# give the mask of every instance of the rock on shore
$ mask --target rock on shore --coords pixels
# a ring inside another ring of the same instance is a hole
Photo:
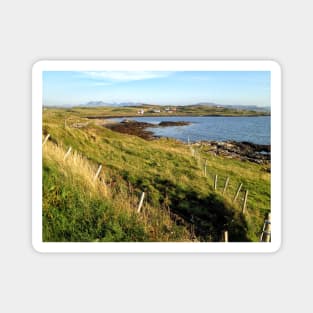
[[[237,159],[249,161],[260,164],[266,164],[270,163],[271,155],[271,145],[267,145],[255,144],[250,142],[246,142],[226,141],[225,142],[219,141],[200,141],[192,145],[201,146],[203,151],[205,151],[215,155],[218,155],[230,158],[235,158]]]

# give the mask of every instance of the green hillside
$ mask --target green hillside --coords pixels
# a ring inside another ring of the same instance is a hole
[[[149,141],[133,136],[114,132],[100,125],[98,120],[87,120],[83,109],[45,109],[43,113],[43,139],[49,132],[50,138],[43,148],[43,241],[219,241],[223,230],[229,230],[229,241],[258,241],[265,214],[270,206],[270,174],[264,166],[254,163],[214,156],[200,146],[194,146],[195,153],[191,153],[191,147],[178,141],[165,138]],[[247,188],[249,192],[246,213],[241,214],[244,192]],[[137,213],[138,202],[143,191],[146,195],[141,213]],[[112,111],[104,111],[100,109],[85,109],[89,112],[104,115],[112,115]],[[236,203],[232,201],[237,188],[240,183],[244,184]],[[94,182],[93,177],[100,163],[103,167],[98,179]],[[221,194],[227,176],[230,180],[226,193]],[[214,190],[214,176],[218,174],[217,190]],[[73,149],[65,161],[64,156],[69,147]],[[207,175],[204,177],[204,165],[207,159]]]

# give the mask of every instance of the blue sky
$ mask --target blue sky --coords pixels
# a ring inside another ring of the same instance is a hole
[[[95,71],[45,71],[43,75],[43,104],[52,106],[71,105],[80,105],[92,101],[102,101],[110,103],[117,102],[135,102],[166,105],[180,105],[193,104],[201,102],[211,102],[226,105],[247,105],[270,106],[270,72],[262,71],[189,71],[166,72],[162,71],[133,71],[129,72]]]

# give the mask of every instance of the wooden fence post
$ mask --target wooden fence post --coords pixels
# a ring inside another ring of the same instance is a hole
[[[224,242],[228,242],[228,231],[223,231],[222,234],[222,241]]]
[[[70,147],[64,156],[64,160],[63,158],[64,161],[69,155],[72,149],[71,147]]]
[[[93,179],[94,182],[98,177],[101,171],[102,167],[102,165],[100,165]]]
[[[243,206],[242,210],[242,214],[245,214],[247,201],[248,195],[248,190],[246,190],[245,193]]]
[[[42,144],[43,147],[48,140],[50,136],[50,134],[48,134],[45,138]]]
[[[226,178],[228,179],[226,179],[223,191],[222,195],[223,194],[224,195],[226,191],[229,181],[229,177]]]
[[[214,190],[218,189],[217,188],[217,184],[218,176],[216,173],[214,181]]]
[[[204,171],[204,175],[206,178],[207,174],[207,160],[205,160]]]
[[[144,197],[145,197],[145,193],[143,191],[141,197],[138,207],[137,212],[138,213],[140,213],[143,203]]]
[[[267,215],[267,219],[265,219],[264,223],[263,228],[260,239],[261,242],[270,242],[271,240],[271,215],[269,212]]]
[[[237,199],[240,191],[242,187],[242,183],[241,183],[238,188],[233,200],[234,203]]]

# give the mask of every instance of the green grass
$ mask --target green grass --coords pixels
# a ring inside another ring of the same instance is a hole
[[[189,241],[191,236],[186,227],[177,225],[172,221],[167,211],[160,208],[156,209],[146,204],[140,215],[135,209],[139,203],[135,193],[131,192],[121,181],[113,187],[106,181],[102,173],[99,180],[93,181],[93,177],[96,169],[89,161],[78,153],[74,152],[64,161],[65,149],[52,143],[47,143],[43,149],[44,156],[43,169],[43,241],[63,242],[64,241],[76,242],[99,241]]]
[[[185,144],[175,140],[163,139],[149,141],[133,136],[117,133],[91,122],[85,127],[80,129],[70,127],[73,123],[85,121],[83,110],[48,110],[43,111],[43,134],[51,133],[51,144],[62,147],[64,153],[70,147],[84,157],[95,173],[98,164],[103,164],[103,178],[109,190],[107,197],[103,197],[100,191],[90,194],[84,186],[84,179],[76,179],[74,185],[72,175],[73,169],[70,164],[66,166],[52,154],[48,158],[44,158],[43,176],[44,205],[43,218],[44,240],[51,241],[186,241],[194,237],[189,225],[193,225],[197,241],[218,241],[223,230],[229,230],[229,241],[258,241],[265,214],[270,207],[270,174],[260,165],[253,163],[213,156],[202,147],[196,147],[196,158],[192,157],[189,147]],[[134,213],[142,190],[146,192],[145,211],[143,218]],[[240,214],[245,189],[249,190],[246,215]],[[243,183],[242,191],[236,203],[231,202],[239,183]],[[225,180],[229,175],[230,180],[226,195],[221,195]],[[219,175],[217,192],[213,190],[213,182],[215,174]],[[207,158],[207,177],[204,177],[204,162]],[[112,114],[99,109],[92,109],[102,114]],[[68,127],[63,124],[66,118]]]
[[[271,114],[268,112],[245,110],[201,105],[181,106],[177,106],[175,112],[170,113],[164,112],[164,106],[152,105],[140,105],[142,106],[134,107],[131,106],[127,107],[74,107],[66,109],[61,108],[47,109],[50,111],[61,112],[61,114],[65,112],[69,114],[78,116],[83,117],[92,116],[103,117],[112,116],[116,117],[127,116],[129,117],[134,116],[138,116],[137,112],[140,108],[145,110],[145,116],[266,116]],[[156,109],[160,110],[160,113],[155,113],[152,111]]]

